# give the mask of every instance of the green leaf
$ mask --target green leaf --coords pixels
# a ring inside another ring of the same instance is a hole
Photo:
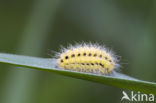
[[[118,88],[128,89],[130,90],[143,92],[147,93],[151,93],[156,94],[156,83],[139,80],[125,75],[120,73],[116,73],[112,76],[100,75],[88,73],[77,72],[73,71],[65,70],[58,68],[57,69],[57,64],[56,59],[46,58],[41,58],[25,56],[16,55],[3,53],[0,53],[0,62],[14,65],[31,68],[38,70],[46,71],[48,72],[55,73],[67,76],[81,79],[86,80],[87,80],[99,83],[111,86],[120,87]]]

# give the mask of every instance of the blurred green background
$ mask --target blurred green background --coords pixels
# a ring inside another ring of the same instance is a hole
[[[156,50],[156,1],[152,0],[11,0],[0,0],[0,52],[19,54],[24,55],[42,57],[52,57],[48,55],[53,55],[52,51],[59,51],[60,45],[66,46],[69,44],[73,44],[76,42],[88,41],[97,42],[102,45],[105,45],[115,51],[117,55],[121,56],[120,64],[122,65],[121,70],[123,73],[139,79],[156,82],[156,54],[155,56]],[[0,103],[120,103],[120,98],[121,98],[123,89],[107,86],[104,85],[63,76],[40,71],[17,67],[0,64]]]

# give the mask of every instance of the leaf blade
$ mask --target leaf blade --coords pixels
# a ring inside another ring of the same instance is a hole
[[[156,83],[145,81],[139,80],[125,75],[120,73],[115,73],[115,75],[111,76],[98,75],[89,73],[76,72],[67,70],[60,69],[55,66],[57,66],[56,59],[43,58],[33,57],[17,55],[12,54],[0,53],[0,62],[8,64],[15,65],[19,66],[26,67],[39,70],[46,71],[63,75],[80,79],[91,81],[107,85],[131,90],[136,91],[144,92],[147,93],[151,93],[156,94]]]

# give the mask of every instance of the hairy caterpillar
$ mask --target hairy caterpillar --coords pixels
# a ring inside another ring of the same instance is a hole
[[[117,62],[116,56],[112,54],[112,52],[108,50],[104,47],[97,44],[88,44],[82,43],[84,44],[79,44],[75,46],[70,46],[69,48],[65,49],[62,50],[62,52],[57,54],[57,61],[58,67],[63,69],[76,71],[81,72],[93,73],[98,74],[109,74],[113,71],[114,71],[117,65],[118,65]]]

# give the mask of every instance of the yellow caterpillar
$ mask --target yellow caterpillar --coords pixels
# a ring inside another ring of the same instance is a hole
[[[114,70],[116,65],[117,65],[115,56],[109,51],[107,50],[103,47],[98,45],[88,44],[81,44],[76,46],[72,46],[68,49],[65,49],[61,52],[63,53],[59,53],[58,60],[57,62],[59,67],[63,69],[71,70],[75,71],[91,73],[102,74],[109,74]]]

